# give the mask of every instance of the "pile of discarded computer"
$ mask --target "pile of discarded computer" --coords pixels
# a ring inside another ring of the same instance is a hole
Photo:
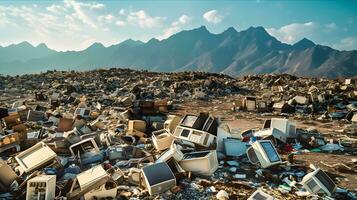
[[[274,119],[267,121],[261,130],[244,132],[237,136],[217,118],[207,113],[201,113],[197,115],[189,114],[182,117],[175,115],[166,115],[168,106],[166,101],[129,101],[136,105],[128,109],[115,108],[102,111],[101,106],[95,105],[89,106],[85,103],[85,99],[81,98],[75,107],[71,107],[72,115],[67,112],[61,113],[59,108],[48,113],[46,107],[37,106],[30,108],[22,103],[12,105],[13,109],[1,109],[1,157],[6,159],[0,164],[0,199],[78,199],[82,198],[86,199],[117,198],[125,191],[131,190],[134,196],[140,198],[162,194],[180,185],[180,180],[195,176],[200,177],[210,177],[222,167],[219,157],[227,157],[231,159],[247,157],[250,163],[241,163],[258,169],[266,169],[278,167],[277,173],[289,172],[283,166],[288,166],[288,162],[283,161],[278,151],[285,144],[296,140],[297,134],[295,124],[286,119]],[[328,175],[319,168],[310,173],[302,173],[300,187],[291,180],[286,180],[290,187],[305,188],[305,192],[309,194],[322,193],[328,196],[333,195],[336,190],[336,185]],[[256,199],[260,197],[275,198],[259,188],[249,199]],[[56,99],[56,95],[52,95],[52,102]]]

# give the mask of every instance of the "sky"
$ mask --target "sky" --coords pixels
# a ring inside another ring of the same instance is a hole
[[[107,46],[119,43],[127,39],[140,40],[145,42],[153,38],[164,39],[182,30],[187,30],[199,27],[203,25],[212,33],[220,33],[230,27],[234,27],[238,31],[244,30],[252,26],[263,26],[272,35],[281,41],[289,44],[293,44],[305,37],[318,44],[327,45],[340,50],[357,50],[357,1],[331,0],[314,1],[302,0],[277,1],[253,0],[238,1],[230,0],[194,0],[190,1],[180,0],[153,1],[145,0],[129,0],[125,1],[117,0],[106,1],[102,0],[90,1],[69,0],[57,1],[18,1],[1,1],[0,2],[0,46],[6,46],[19,43],[26,40],[35,46],[44,42],[49,48],[61,51],[74,50],[83,50],[95,42],[99,42]]]

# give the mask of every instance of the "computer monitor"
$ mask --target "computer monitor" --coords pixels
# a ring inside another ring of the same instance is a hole
[[[202,175],[206,176],[210,176],[211,175],[216,171],[218,167],[218,163],[217,154],[215,150],[213,151],[204,151],[188,153],[184,154],[183,158],[179,163],[183,170]]]
[[[174,139],[173,135],[169,133],[169,130],[163,129],[161,130],[160,130],[152,132],[152,141],[155,148],[159,151],[165,150],[169,148],[171,144]]]
[[[336,185],[330,177],[323,171],[319,168],[313,171],[314,172],[309,173],[303,177],[302,184],[305,189],[311,193],[315,194],[324,193],[330,196],[335,192],[337,186]]]
[[[282,161],[279,155],[274,146],[270,140],[259,140],[255,142],[247,149],[247,155],[250,161],[254,164],[256,164],[255,160],[258,160],[262,168],[266,168],[271,166],[274,165],[282,163]],[[254,154],[252,153],[252,149],[254,150]]]
[[[236,138],[225,138],[224,140],[223,138],[224,151],[227,156],[241,156],[245,154],[247,149],[246,144],[246,143],[241,141],[240,139]]]
[[[270,128],[275,128],[281,131],[285,134],[287,138],[295,138],[296,136],[296,124],[291,121],[287,120],[289,119],[275,118],[273,118],[271,119]]]
[[[159,162],[161,163],[157,163],[150,165],[146,166],[142,168],[142,172],[145,184],[148,191],[150,195],[153,195],[158,194],[164,192],[168,190],[176,185],[176,179],[172,171],[166,162]]]
[[[264,192],[260,189],[256,190],[247,200],[275,200],[275,198],[268,194]]]
[[[49,147],[44,143],[40,142],[28,149],[22,152],[15,157],[16,160],[19,164],[24,170],[26,172],[31,172],[48,163],[57,158],[57,154]]]

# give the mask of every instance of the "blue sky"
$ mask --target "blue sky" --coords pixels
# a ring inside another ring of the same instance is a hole
[[[121,1],[117,0],[107,1],[79,1],[75,0],[53,1],[0,1],[0,45],[5,46],[23,41],[27,41],[35,45],[44,43],[51,48],[58,50],[82,50],[96,42],[100,42],[107,46],[118,43],[130,38],[137,40],[147,41],[152,38],[164,39],[180,31],[194,28],[204,25],[213,33],[219,33],[232,26],[239,31],[252,26],[263,26],[272,35],[276,37],[281,41],[292,44],[305,37],[319,44],[328,45],[341,50],[348,50],[357,49],[357,1],[330,0],[324,1],[309,1],[305,0],[285,1],[266,1],[262,0],[244,1],[231,1],[218,0],[203,1],[198,0],[192,1],[150,1],[146,0],[134,1]]]

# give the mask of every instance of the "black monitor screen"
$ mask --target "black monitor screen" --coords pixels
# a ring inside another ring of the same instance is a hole
[[[151,186],[170,180],[175,179],[173,173],[170,168],[165,161],[160,163],[155,164],[142,168],[142,170],[145,175],[150,186]]]
[[[265,151],[271,163],[280,161],[280,158],[274,147],[270,141],[266,141],[268,142],[260,142],[260,143]]]
[[[183,129],[180,135],[180,136],[184,137],[188,137],[190,132],[190,130],[184,129]]]
[[[316,178],[328,189],[328,191],[332,193],[335,187],[335,184],[327,174],[321,170],[318,170],[320,171],[315,174]]]
[[[187,159],[198,158],[207,156],[210,152],[211,151],[205,151],[205,152],[189,153],[184,155],[184,159]]]
[[[254,200],[266,200],[267,198],[267,197],[259,193],[257,193],[251,198]]]
[[[186,115],[184,119],[181,124],[183,126],[189,127],[193,127],[193,126],[196,121],[198,117],[196,116],[190,115]]]

